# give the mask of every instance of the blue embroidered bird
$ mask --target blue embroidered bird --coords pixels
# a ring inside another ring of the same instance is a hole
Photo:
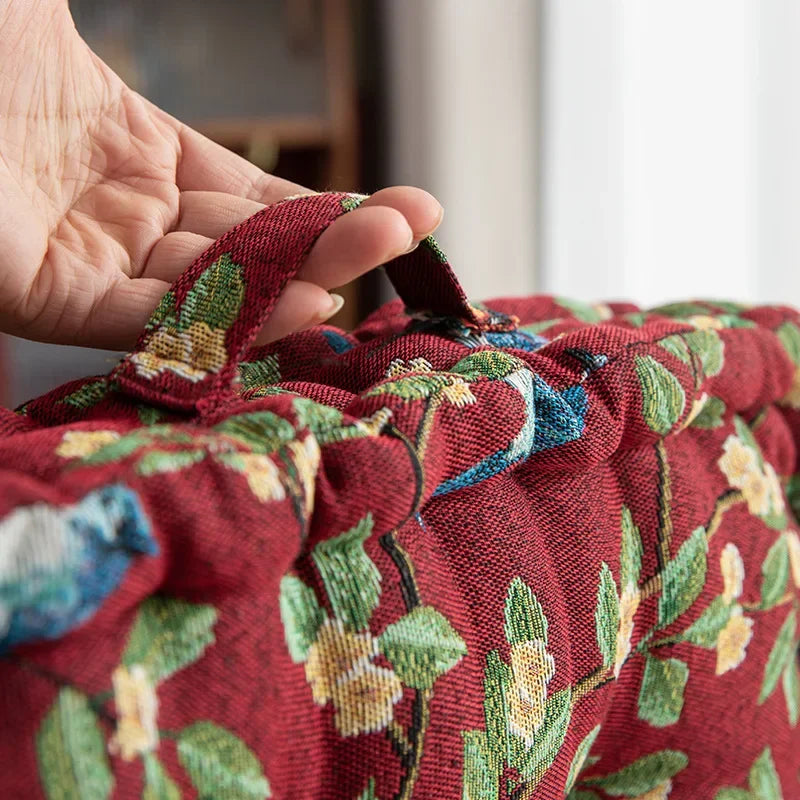
[[[39,503],[18,508],[0,521],[0,655],[18,644],[59,637],[88,620],[120,583],[133,558],[140,554],[154,555],[159,551],[137,495],[125,485],[111,485],[90,492],[75,505],[60,507]]]
[[[503,351],[484,351],[461,360],[451,371],[473,377],[479,374],[504,381],[520,393],[525,404],[525,421],[515,437],[508,446],[493,454],[456,476],[445,481],[436,488],[433,496],[438,496],[479,483],[497,474],[513,464],[537,452],[557,447],[580,438],[583,432],[588,400],[584,388],[578,383],[559,392],[529,369],[523,361]]]

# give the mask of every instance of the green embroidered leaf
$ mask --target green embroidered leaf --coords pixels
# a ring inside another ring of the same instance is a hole
[[[39,773],[43,788],[48,800],[84,800],[88,798],[103,800],[111,795],[113,784],[113,777],[109,767],[104,738],[96,715],[89,705],[88,698],[82,693],[67,686],[60,691],[55,702],[43,719],[36,738],[36,748]]]
[[[757,327],[757,324],[753,321],[734,314],[720,314],[716,317],[723,325],[726,328],[734,329],[737,328],[752,328]]]
[[[164,412],[159,409],[149,406],[141,405],[137,407],[137,414],[139,419],[143,424],[148,426],[157,424],[164,416]]]
[[[372,614],[379,602],[381,575],[374,563],[367,555],[364,549],[364,542],[372,534],[373,522],[372,515],[368,514],[351,529],[333,538],[319,542],[312,551],[312,558],[323,580],[335,617],[356,632],[367,628]]]
[[[687,364],[691,364],[691,357],[689,347],[680,334],[675,334],[662,339],[657,343],[665,350],[682,361]]]
[[[180,308],[178,326],[180,330],[186,330],[193,322],[204,322],[212,329],[228,329],[237,318],[244,296],[245,287],[241,267],[231,261],[230,254],[223,254],[207,269],[202,273],[186,296]]]
[[[565,792],[569,792],[575,784],[593,745],[600,731],[601,726],[597,725],[589,732],[579,745],[576,751],[571,764],[565,788]]]
[[[292,575],[284,575],[281,580],[279,605],[287,646],[292,660],[296,663],[303,663],[307,658],[309,649],[315,640],[320,627],[326,619],[326,613],[320,606],[313,590],[297,577]]]
[[[172,327],[176,325],[176,305],[175,296],[172,291],[168,291],[161,299],[146,325],[144,329],[151,332],[162,325],[166,325]]]
[[[761,608],[766,610],[772,608],[778,603],[785,593],[789,577],[790,567],[788,542],[785,535],[780,535],[770,548],[762,564],[761,570],[763,578],[761,590]]]
[[[792,727],[796,726],[800,717],[800,679],[798,676],[798,668],[794,657],[790,657],[788,660],[783,672],[783,679],[782,683],[789,720]]]
[[[82,464],[91,465],[102,464],[119,461],[129,456],[152,442],[152,433],[148,431],[138,431],[123,436],[115,441],[109,443],[82,460]]]
[[[378,799],[375,793],[375,781],[374,777],[370,777],[367,786],[357,799],[358,800],[378,800]]]
[[[181,790],[169,776],[156,756],[152,753],[146,752],[143,757],[145,772],[145,785],[141,800],[181,800],[182,796]]]
[[[718,375],[722,370],[724,362],[724,343],[716,330],[697,330],[683,335],[691,352],[697,356],[700,361],[704,376],[711,377]]]
[[[796,473],[790,478],[786,489],[788,500],[796,521],[800,522],[800,473]]]
[[[538,780],[552,764],[556,757],[565,739],[571,716],[571,706],[572,692],[570,687],[551,694],[547,699],[544,721],[536,734],[535,742],[527,751],[520,763],[511,765],[516,767],[523,778],[529,779],[534,778]]]
[[[659,599],[659,623],[662,627],[671,623],[689,608],[701,592],[705,584],[707,568],[707,545],[706,532],[703,527],[698,527],[681,546],[676,556],[665,566],[662,579],[663,585],[662,593]]]
[[[565,800],[600,800],[599,795],[589,790],[579,789],[574,789],[567,795]]]
[[[484,680],[484,711],[486,723],[486,742],[489,750],[500,764],[506,760],[508,749],[508,740],[507,721],[508,709],[506,697],[508,689],[512,682],[512,671],[501,659],[497,651],[491,651],[487,653]]]
[[[740,788],[730,787],[726,787],[719,790],[715,796],[714,800],[754,800],[754,799],[750,792]]]
[[[787,353],[796,366],[800,366],[800,328],[792,322],[787,321],[777,329],[776,333]]]
[[[614,664],[616,653],[616,642],[620,619],[619,614],[619,599],[615,582],[612,574],[607,564],[602,562],[595,615],[597,643],[603,658],[603,666],[608,667]]]
[[[184,729],[179,733],[177,741],[178,757],[198,793],[198,800],[212,800],[223,797],[227,800],[262,800],[271,796],[270,788],[260,763],[255,755],[244,742],[232,733],[209,721],[200,721]]]
[[[247,390],[253,389],[274,384],[279,382],[281,378],[278,357],[276,354],[270,354],[259,360],[251,362],[241,362],[239,365],[239,371],[240,377],[243,387]]]
[[[283,445],[295,439],[296,435],[295,429],[289,421],[269,411],[257,411],[231,417],[214,427],[215,431],[241,441],[245,445],[254,453],[267,454],[273,452]]]
[[[487,734],[482,731],[462,731],[464,746],[463,764],[462,800],[496,800],[499,788],[499,762],[493,757],[487,742]]]
[[[652,790],[671,779],[688,765],[688,758],[683,752],[671,750],[663,750],[641,758],[617,772],[602,777],[582,778],[582,783],[599,786],[608,794],[615,796],[636,797]]]
[[[742,440],[743,444],[755,451],[760,469],[763,471],[764,467],[763,455],[759,446],[751,429],[743,419],[736,414],[733,419],[737,436]]]
[[[682,318],[696,316],[709,316],[709,311],[706,306],[696,303],[676,302],[663,305],[650,309],[650,313],[673,318]]]
[[[641,312],[633,312],[625,314],[625,319],[632,325],[637,328],[640,328],[644,326],[647,320],[647,313]]]
[[[726,411],[726,404],[719,398],[710,395],[700,411],[692,421],[691,426],[703,429],[713,429],[722,426],[724,421],[723,417]]]
[[[418,689],[430,689],[436,680],[457,664],[466,653],[466,644],[442,614],[430,606],[419,606],[387,627],[378,639],[379,648],[392,665],[400,680],[407,686]]]
[[[428,374],[416,375],[412,374],[392,381],[385,382],[368,391],[364,396],[369,397],[387,394],[398,397],[406,401],[426,399],[438,393],[454,381],[450,376],[442,374]]]
[[[343,420],[343,413],[334,407],[327,406],[305,398],[298,397],[293,399],[293,405],[300,428],[308,428],[319,440],[327,440],[330,436],[332,431],[342,426]]]
[[[684,391],[678,379],[659,362],[649,356],[637,356],[635,361],[636,369],[642,392],[642,411],[645,421],[652,430],[660,434],[667,434],[679,420],[684,411],[686,399]]]
[[[516,357],[500,350],[484,350],[467,356],[459,361],[451,368],[451,372],[462,376],[470,382],[482,377],[494,380],[503,378],[520,369],[526,367],[525,363]]]
[[[557,304],[561,306],[569,312],[577,319],[583,322],[594,323],[602,321],[603,315],[598,309],[587,303],[561,297],[553,298]]]
[[[542,607],[530,588],[521,578],[517,577],[510,584],[506,599],[504,612],[505,618],[505,632],[508,643],[512,645],[527,641],[540,640],[547,644],[547,634],[548,624]]]
[[[208,646],[214,643],[213,627],[217,619],[217,612],[212,606],[192,603],[177,599],[154,596],[147,599],[139,608],[124,651],[121,657],[122,663],[127,666],[138,664],[144,667],[149,678],[155,683],[165,680],[177,671],[198,660]]]
[[[86,382],[78,389],[58,401],[79,409],[86,409],[95,405],[103,399],[108,393],[110,388],[107,378]]]
[[[713,306],[729,314],[737,315],[752,308],[752,306],[741,302],[718,300],[713,301]]]
[[[793,608],[789,613],[780,629],[770,653],[765,668],[763,681],[758,700],[759,705],[764,703],[776,688],[780,676],[786,665],[793,657],[795,649],[794,639],[796,624],[796,613]]]
[[[683,639],[701,647],[711,649],[715,648],[718,636],[730,618],[733,607],[726,602],[722,596],[717,596],[699,618],[683,633]]]
[[[643,548],[639,530],[634,523],[631,512],[627,506],[623,506],[622,511],[621,524],[622,534],[620,564],[620,582],[622,590],[629,587],[636,587],[639,581]]]
[[[195,450],[173,451],[151,450],[144,455],[138,462],[136,466],[137,473],[144,476],[152,476],[158,474],[174,472],[184,469],[203,460],[206,455],[206,450]]]
[[[753,764],[748,775],[750,790],[755,800],[783,800],[783,796],[779,778],[772,757],[770,748],[766,747],[757,760]]]
[[[649,655],[646,658],[645,668],[638,700],[638,716],[655,727],[665,727],[678,722],[683,707],[685,686],[689,676],[689,667],[682,661],[671,658],[662,660]]]

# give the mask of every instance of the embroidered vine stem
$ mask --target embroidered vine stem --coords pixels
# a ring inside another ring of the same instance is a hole
[[[729,509],[744,501],[742,493],[737,490],[731,490],[724,493],[718,498],[706,529],[706,540],[710,540],[719,529],[725,514]],[[660,565],[659,571],[642,583],[640,590],[640,598],[642,602],[658,593],[662,589],[663,581]]]
[[[770,605],[769,609],[796,602],[796,594],[791,590],[785,593],[782,597]],[[744,611],[753,612],[765,611],[761,603],[742,603],[741,606]]]
[[[611,680],[610,670],[607,667],[601,666],[579,680],[572,690],[571,704],[573,709],[581,699],[593,691]]]
[[[673,531],[673,524],[671,514],[672,495],[671,486],[671,474],[664,440],[660,439],[656,445],[656,452],[659,474],[658,537],[657,558],[658,572],[661,573],[670,559],[671,555],[671,542]]]
[[[395,800],[410,800],[419,772],[424,740],[430,721],[430,702],[433,692],[429,689],[416,689],[412,708],[412,720],[407,735],[397,722],[393,721],[387,730],[387,734],[393,747],[405,769]],[[421,602],[413,565],[408,554],[395,538],[396,530],[384,535],[380,538],[381,546],[394,563],[400,575],[402,593],[407,613],[419,606]]]
[[[427,447],[430,434],[435,416],[443,401],[443,394],[440,392],[429,399],[417,436],[417,455],[420,462],[423,461]]]
[[[741,491],[736,490],[732,490],[723,494],[717,501],[706,530],[706,537],[709,541],[720,527],[725,512],[734,506],[744,501],[744,497]]]

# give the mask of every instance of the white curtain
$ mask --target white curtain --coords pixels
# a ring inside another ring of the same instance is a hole
[[[800,6],[794,0],[542,0],[541,27],[542,50],[540,247],[541,289],[585,299],[623,297],[647,304],[691,296],[800,304]]]
[[[537,0],[384,0],[383,9],[387,36],[391,182],[419,185],[435,194],[446,207],[445,222],[437,235],[471,297],[478,299],[495,295],[532,293],[535,283],[535,234],[537,181],[536,99],[537,93]]]

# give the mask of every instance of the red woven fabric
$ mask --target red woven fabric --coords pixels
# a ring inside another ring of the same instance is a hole
[[[387,268],[403,300],[388,304],[351,335],[323,326],[255,350],[249,345],[324,227],[360,202],[354,195],[326,194],[293,199],[266,209],[223,237],[186,272],[163,301],[136,347],[109,376],[71,383],[0,418],[0,795],[11,798],[298,798],[362,800],[381,798],[725,800],[800,798],[800,683],[798,679],[800,362],[800,318],[793,310],[684,302],[645,313],[623,304],[590,306],[542,296],[470,306],[433,241]]]

